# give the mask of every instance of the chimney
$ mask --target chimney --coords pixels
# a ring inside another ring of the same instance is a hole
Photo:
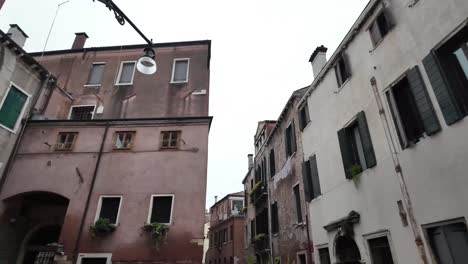
[[[23,48],[27,38],[29,38],[27,34],[16,24],[10,24],[10,28],[7,33],[7,34],[16,44],[22,48]]]
[[[316,78],[327,62],[326,56],[327,48],[322,45],[319,47],[317,47],[311,56],[309,60],[310,61],[312,65],[314,78]]]
[[[217,203],[218,199],[218,196],[214,196],[215,203]]]
[[[72,47],[73,51],[75,49],[83,49],[86,41],[88,37],[88,35],[84,32],[78,32],[80,33],[75,33],[75,39],[73,43]]]
[[[251,169],[253,166],[253,154],[248,154],[248,169]]]

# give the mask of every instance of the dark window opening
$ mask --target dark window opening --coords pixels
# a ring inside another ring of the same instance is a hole
[[[329,249],[327,248],[321,248],[319,249],[318,250],[320,262],[320,264],[331,264],[330,256],[329,253]]]
[[[75,141],[77,137],[78,133],[76,132],[59,132],[57,142],[55,146],[55,150],[58,151],[68,151],[73,149]]]
[[[299,263],[300,264],[307,264],[306,257],[306,255],[304,254],[300,254],[298,255]]]
[[[99,215],[98,219],[107,219],[113,224],[117,224],[117,218],[118,216],[121,199],[120,197],[102,197],[101,200],[101,206]]]
[[[308,124],[310,122],[309,111],[307,103],[305,103],[299,110],[298,115],[300,131],[303,131],[304,129]]]
[[[293,189],[294,193],[295,203],[296,209],[297,223],[302,223],[303,221],[302,217],[301,202],[300,194],[299,185],[296,185]]]
[[[276,202],[271,205],[272,221],[272,232],[275,234],[279,232],[279,222],[278,207],[277,202]]]
[[[270,177],[272,177],[276,174],[275,161],[275,154],[274,149],[271,149],[269,157],[269,163],[270,173]]]
[[[70,117],[71,120],[89,120],[93,119],[93,117],[95,106],[75,106],[77,107],[72,107],[72,111]]]
[[[230,227],[230,235],[229,240],[232,241],[234,237],[234,227],[232,224]]]
[[[171,222],[172,205],[173,201],[173,197],[171,196],[153,196],[152,199],[152,207],[150,221],[152,223],[159,223],[170,224]]]
[[[81,264],[106,264],[107,262],[107,258],[92,258],[84,257],[86,258],[81,258]]]
[[[388,240],[389,239],[385,236],[386,237],[381,237],[373,239],[368,240],[369,247],[373,264],[393,264],[393,258],[391,252],[390,246]]]
[[[293,156],[291,155],[296,152],[296,147],[297,149],[296,142],[294,125],[292,122],[286,129],[285,134],[285,145],[286,153],[287,157]]]
[[[161,149],[175,149],[179,147],[180,136],[181,132],[179,131],[165,131],[161,132],[161,141],[160,143]]]
[[[351,76],[350,69],[348,64],[347,57],[343,54],[341,54],[337,59],[334,67],[338,85],[338,87],[341,87]]]
[[[385,36],[387,35],[390,30],[392,26],[390,22],[390,18],[388,13],[384,10],[383,12],[379,14],[369,29],[372,41],[374,47],[378,45]]]

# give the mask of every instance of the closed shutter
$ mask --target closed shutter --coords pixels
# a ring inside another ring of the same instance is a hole
[[[319,177],[317,163],[316,156],[315,156],[310,159],[310,168],[311,170],[310,175],[311,173],[312,188],[313,198],[315,198],[321,195],[321,191]]]
[[[27,99],[27,96],[19,90],[12,85],[9,91],[0,110],[0,123],[10,129],[14,129],[18,119],[20,116],[24,106]]]
[[[284,135],[285,152],[287,157],[291,156],[292,153],[291,150],[289,131],[289,127],[287,128],[286,129]]]
[[[291,125],[291,151],[292,149],[291,153],[295,153],[297,151],[296,136],[294,122],[292,122]]]
[[[432,103],[429,97],[423,80],[420,73],[418,65],[407,72],[407,77],[411,91],[415,100],[416,106],[417,108],[426,133],[431,136],[441,130],[441,126],[434,111]]]
[[[431,53],[423,59],[423,63],[430,81],[433,89],[447,125],[451,125],[459,120],[463,117],[462,113],[451,90],[445,77],[440,68],[435,54]]]
[[[344,128],[337,132],[340,148],[345,174],[346,179],[351,179],[352,177],[351,173],[349,169],[351,168],[352,164],[351,159],[351,155],[349,145],[346,134],[346,129]]]
[[[309,160],[302,162],[302,171],[304,190],[305,198],[307,202],[310,202],[312,199],[312,191],[311,186],[312,184],[310,170],[310,162]]]
[[[366,161],[367,168],[371,168],[375,166],[376,166],[376,159],[374,151],[368,126],[365,115],[366,114],[362,111],[357,115],[357,119],[363,148]]]

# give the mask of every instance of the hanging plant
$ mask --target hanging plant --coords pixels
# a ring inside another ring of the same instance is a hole
[[[92,237],[102,237],[107,235],[115,231],[115,225],[111,223],[109,219],[105,218],[99,218],[90,228],[90,230]]]
[[[351,166],[349,170],[351,175],[353,178],[361,173],[363,170],[361,166],[357,164],[355,164]]]
[[[143,228],[143,230],[149,233],[154,245],[157,249],[159,249],[159,245],[163,242],[164,242],[167,237],[168,232],[169,230],[169,226],[165,224],[157,223],[152,223],[150,224],[145,224]]]

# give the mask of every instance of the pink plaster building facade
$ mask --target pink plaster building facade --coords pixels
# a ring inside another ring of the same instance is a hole
[[[34,263],[39,257],[53,259],[51,243],[57,242],[64,247],[64,256],[59,261],[81,264],[104,263],[202,263],[203,250],[208,141],[211,118],[208,113],[210,58],[211,41],[198,41],[154,44],[159,71],[153,75],[144,75],[135,70],[136,62],[142,54],[143,45],[91,48],[82,48],[88,35],[78,32],[72,49],[46,52],[43,57],[32,53],[40,63],[57,77],[58,86],[66,92],[66,97],[55,91],[41,98],[47,106],[28,123],[0,190],[0,263]],[[156,246],[149,231],[142,229],[148,223],[166,224],[169,228],[166,238]],[[107,233],[91,232],[91,228],[100,219],[107,219],[115,230]]]

